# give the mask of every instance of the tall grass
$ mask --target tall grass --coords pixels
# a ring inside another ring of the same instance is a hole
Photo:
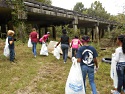
[[[62,56],[60,60],[58,60],[51,54],[50,53],[48,57],[46,56],[40,56],[39,53],[41,46],[41,44],[37,44],[37,56],[35,59],[32,53],[31,48],[28,48],[27,45],[20,42],[16,42],[15,47],[17,63],[15,64],[11,64],[9,61],[9,59],[3,56],[3,52],[4,44],[0,45],[0,89],[0,94],[65,94],[64,92],[67,77],[72,63],[71,64],[71,59],[68,59],[67,63],[65,64],[63,63]],[[107,57],[111,56],[112,50],[108,48],[106,51],[102,51],[97,47],[94,45],[96,44],[91,44],[94,46],[97,48],[99,54],[98,61],[99,65],[99,69],[97,73],[95,75],[95,82],[98,90],[100,94],[110,94],[110,90],[112,89],[112,81],[110,77],[110,64],[104,63],[101,62],[101,58],[107,56]],[[87,81],[87,94],[91,94],[91,90],[88,79]]]

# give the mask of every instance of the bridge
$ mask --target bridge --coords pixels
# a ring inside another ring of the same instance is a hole
[[[95,31],[98,35],[99,34],[100,37],[104,35],[104,32],[105,30],[110,31],[116,24],[117,23],[100,18],[94,16],[90,16],[85,14],[79,13],[75,11],[65,9],[54,6],[51,6],[43,4],[34,0],[24,0],[24,2],[23,2],[25,6],[25,11],[19,11],[21,12],[18,18],[23,20],[24,19],[25,19],[27,23],[36,24],[38,26],[38,30],[39,29],[43,27],[47,28],[48,27],[53,27],[53,37],[55,38],[56,36],[54,26],[67,25],[68,23],[69,27],[75,28],[74,29],[74,31],[77,31],[78,28],[85,28],[85,34],[87,34],[87,28],[91,28],[92,30],[92,36],[93,38]],[[7,23],[12,20],[12,15],[11,13],[13,8],[13,4],[9,5],[6,3],[6,0],[1,0],[0,3],[0,20],[1,32],[4,33],[8,30],[6,29],[11,29],[12,25]],[[40,34],[40,31],[39,32]]]

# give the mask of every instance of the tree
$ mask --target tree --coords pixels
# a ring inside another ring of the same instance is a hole
[[[104,9],[106,8],[103,8],[102,3],[98,2],[100,1],[95,1],[95,2],[91,4],[91,6],[88,10],[88,14],[94,16],[106,19],[109,19],[110,15],[111,14],[107,13],[108,12]]]
[[[41,2],[45,4],[50,5],[52,4],[52,1],[50,0],[37,0],[35,1]]]
[[[78,4],[77,2],[73,9],[75,11],[82,13],[84,9],[84,4],[83,6],[82,2],[78,2]]]

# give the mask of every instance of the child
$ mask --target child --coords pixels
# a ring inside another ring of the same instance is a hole
[[[82,47],[82,44],[80,40],[79,40],[77,36],[75,36],[75,37],[71,42],[71,44],[70,49],[72,46],[72,57],[75,57],[76,54],[74,53],[77,53],[79,47],[79,43]]]
[[[10,62],[13,63],[14,63],[15,55],[14,44],[14,40],[13,35],[14,37],[14,31],[10,30],[9,30],[7,34],[8,34],[8,40],[10,53]]]

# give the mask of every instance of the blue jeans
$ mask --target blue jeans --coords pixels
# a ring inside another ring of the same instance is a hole
[[[35,57],[36,55],[36,47],[37,43],[36,42],[32,42],[33,48],[32,46],[32,51],[34,54]]]
[[[83,78],[85,89],[86,91],[86,87],[85,83],[86,79],[86,75],[88,74],[89,82],[90,83],[93,94],[97,94],[95,82],[94,84],[94,68],[89,67],[86,65],[82,65],[81,67]]]
[[[77,48],[72,48],[72,57],[76,57],[76,54],[78,50]]]
[[[63,59],[65,63],[67,60],[68,55],[68,51],[69,45],[67,44],[61,44],[61,48],[63,53]]]
[[[121,63],[117,63],[116,70],[117,70],[118,80],[118,84],[117,91],[120,92],[121,92],[121,90],[122,86],[125,91],[125,62],[119,62]]]
[[[14,61],[15,57],[15,53],[14,49],[10,49],[9,47],[10,53],[10,61]]]

